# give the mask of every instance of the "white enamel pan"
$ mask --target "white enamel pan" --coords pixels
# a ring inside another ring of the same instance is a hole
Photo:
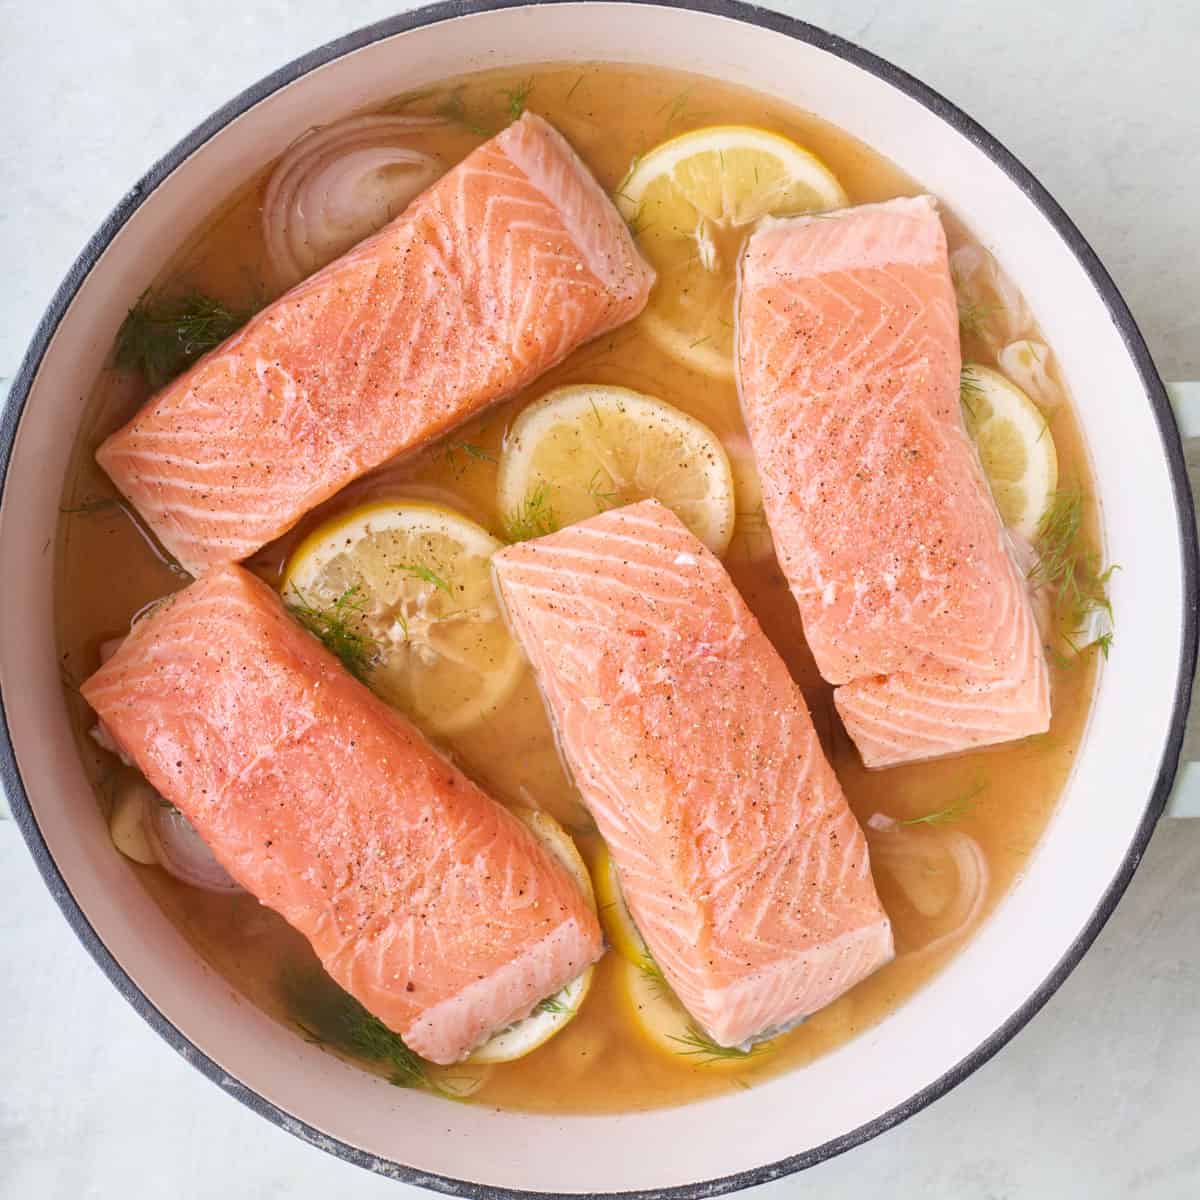
[[[1171,795],[1190,693],[1196,646],[1197,546],[1179,431],[1143,338],[1108,274],[1067,216],[1027,170],[967,116],[915,79],[849,43],[794,20],[729,0],[696,0],[692,4],[558,3],[523,5],[470,0],[422,9],[354,33],[279,70],[214,114],[136,184],[92,239],[54,297],[19,371],[0,425],[0,699],[0,772],[11,805],[50,891],[99,966],[153,1028],[220,1087],[298,1137],[378,1173],[453,1194],[606,1193],[703,1197],[770,1180],[852,1148],[932,1102],[990,1058],[1035,1014],[1084,954],[1119,900]],[[889,157],[963,218],[1023,291],[1056,354],[1077,405],[1098,486],[1108,558],[1123,565],[1111,587],[1119,634],[1103,671],[1085,742],[1061,803],[1021,879],[967,948],[940,976],[876,1027],[819,1061],[745,1092],[673,1110],[604,1117],[529,1116],[454,1104],[395,1088],[322,1052],[246,1005],[188,946],[114,851],[72,745],[52,629],[52,542],[68,455],[84,402],[124,314],[205,210],[307,129],[411,88],[476,69],[553,60],[636,62],[686,69],[759,89],[826,118]]]

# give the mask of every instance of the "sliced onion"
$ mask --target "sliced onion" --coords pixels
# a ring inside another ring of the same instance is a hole
[[[125,857],[142,865],[158,865],[158,859],[145,832],[145,793],[153,791],[145,780],[138,777],[123,779],[116,791],[109,823],[110,835],[114,845]]]
[[[979,245],[972,243],[957,249],[949,259],[961,310],[974,310],[979,316],[979,335],[985,343],[995,348],[1022,337],[1032,325],[1031,315],[1020,291],[1002,271],[992,254]]]
[[[1020,339],[1002,347],[997,356],[999,368],[1007,377],[1042,407],[1052,409],[1061,404],[1064,397],[1061,389],[1050,373],[1050,350],[1045,344],[1031,339]]]
[[[354,117],[303,134],[285,153],[270,177],[263,202],[262,226],[269,259],[281,285],[288,288],[303,279],[397,216],[415,197],[441,175],[444,169],[439,159],[403,144],[415,131],[444,123],[439,117],[383,116]]]
[[[965,935],[978,921],[986,902],[990,879],[990,871],[983,850],[975,839],[958,831],[940,829],[907,827],[890,817],[877,812],[866,822],[873,860],[879,868],[922,862],[927,866],[935,862],[949,860],[957,874],[954,889],[949,901],[931,906],[908,885],[903,871],[894,872],[894,877],[911,905],[926,918],[935,918],[945,931],[906,956],[927,955],[937,952]]]
[[[147,837],[159,862],[172,876],[189,885],[213,892],[231,894],[243,890],[217,861],[210,849],[180,811],[164,802],[154,790],[148,786],[143,821]]]

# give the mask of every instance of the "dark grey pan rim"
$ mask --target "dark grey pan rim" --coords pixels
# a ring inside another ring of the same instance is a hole
[[[820,1163],[888,1130],[943,1095],[995,1055],[1047,1002],[1091,945],[1129,883],[1170,794],[1183,738],[1197,649],[1198,560],[1190,490],[1181,443],[1165,391],[1139,329],[1110,276],[1072,221],[1027,169],[993,137],[950,102],[902,70],[843,39],[795,19],[736,0],[626,0],[653,6],[693,10],[763,27],[827,51],[877,76],[943,119],[989,156],[1037,206],[1072,251],[1105,303],[1142,380],[1159,429],[1172,480],[1185,591],[1183,635],[1171,727],[1152,792],[1131,847],[1091,917],[1052,972],[1008,1020],[956,1066],[901,1105],[838,1138],[794,1156],[741,1173],[678,1186],[606,1195],[660,1200],[707,1197],[761,1184]],[[376,23],[331,42],[277,70],[225,105],[168,153],[126,195],[81,252],[41,320],[17,374],[0,421],[0,497],[18,424],[42,358],[77,290],[108,244],[144,201],[180,163],[227,124],[267,96],[318,67],[382,38],[463,15],[567,0],[450,0]],[[0,686],[0,777],[18,824],[50,892],[82,943],[121,994],[178,1053],[257,1113],[311,1143],[372,1172],[445,1193],[494,1200],[519,1200],[552,1195],[490,1186],[428,1173],[371,1154],[330,1136],[276,1107],[216,1064],[169,1022],[116,962],[72,896],[45,843],[20,779],[4,709],[4,692]]]

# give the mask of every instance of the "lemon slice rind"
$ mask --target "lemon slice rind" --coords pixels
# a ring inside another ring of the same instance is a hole
[[[589,966],[582,974],[539,1005],[531,1015],[496,1033],[466,1060],[472,1064],[494,1064],[514,1061],[533,1052],[561,1031],[578,1013],[590,990],[594,968]],[[595,911],[596,899],[587,867],[569,834],[547,813],[530,809],[515,809],[515,814],[526,823],[545,848],[565,866]]]
[[[963,369],[963,405],[965,422],[978,450],[983,468],[1005,524],[1031,543],[1036,538],[1039,523],[1050,504],[1058,483],[1057,451],[1045,416],[1023,390],[996,370],[976,363],[967,363]]]

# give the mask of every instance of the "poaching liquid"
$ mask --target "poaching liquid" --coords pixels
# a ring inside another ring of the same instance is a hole
[[[961,947],[1020,874],[1041,835],[1074,762],[1094,690],[1096,653],[1052,663],[1053,724],[1047,735],[950,759],[868,773],[843,731],[804,641],[799,615],[755,513],[744,513],[725,562],[737,585],[802,688],[850,804],[862,823],[879,813],[910,823],[893,833],[869,833],[877,886],[896,933],[897,959],[759,1054],[713,1062],[651,1044],[639,1027],[611,952],[600,962],[584,1008],[565,1030],[526,1058],[477,1073],[475,1102],[512,1109],[570,1112],[628,1111],[683,1103],[795,1069],[868,1028],[910,997]],[[838,177],[853,204],[918,193],[923,189],[869,148],[811,115],[741,88],[665,70],[594,64],[483,73],[387,105],[379,111],[458,112],[459,119],[415,131],[411,143],[453,165],[483,139],[469,124],[500,129],[513,91],[527,91],[526,104],[561,130],[607,190],[617,189],[633,158],[668,137],[711,124],[749,124],[781,133],[816,153]],[[150,392],[140,374],[112,367],[100,373],[77,439],[65,486],[56,551],[56,619],[64,682],[75,719],[78,746],[105,809],[129,773],[86,736],[94,718],[73,688],[97,667],[100,643],[123,633],[143,606],[187,583],[110,499],[116,494],[92,458],[99,441],[131,416]],[[502,537],[503,515],[496,507],[496,465],[507,428],[525,404],[555,386],[578,383],[620,384],[659,397],[703,421],[731,446],[746,438],[734,384],[690,369],[657,346],[636,321],[582,348],[530,388],[402,463],[390,464],[344,490],[248,564],[276,584],[289,548],[318,522],[367,498],[431,498],[456,508]],[[250,896],[218,896],[181,885],[159,868],[128,864],[195,950],[239,993],[285,1024],[298,1018],[280,981],[290,972],[317,968],[306,941]],[[508,700],[479,724],[442,745],[498,801],[545,808],[576,833],[586,858],[599,848],[588,816],[559,763],[552,731],[528,671]],[[196,288],[238,310],[274,298],[259,219],[268,167],[191,232],[158,281],[166,290]],[[1046,414],[1059,456],[1060,481],[1092,492],[1079,432],[1068,404]],[[961,930],[963,881],[952,848],[972,838],[987,865],[967,927]],[[964,360],[995,362],[985,323],[964,328]],[[967,232],[943,211],[952,250],[969,240]],[[947,809],[944,821],[915,820]]]

